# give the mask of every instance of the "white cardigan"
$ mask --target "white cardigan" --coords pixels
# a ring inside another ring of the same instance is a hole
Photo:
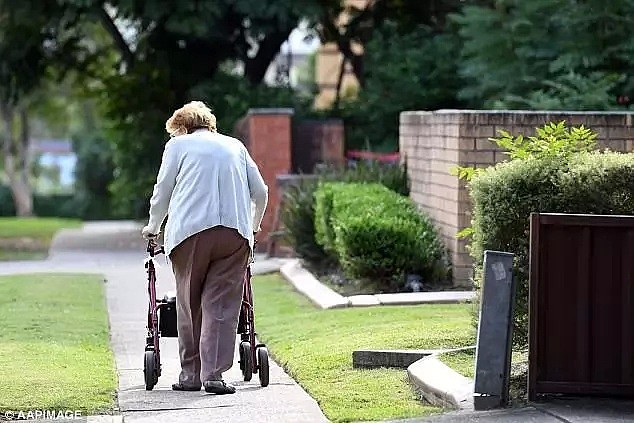
[[[252,250],[254,244],[253,233],[259,231],[268,200],[268,189],[255,163],[242,143],[236,139],[203,129],[190,134],[174,137],[166,143],[158,176],[150,202],[149,232],[155,234],[159,233],[163,220],[168,216],[165,230],[164,245],[166,255],[187,238],[206,229],[220,225],[236,229],[247,240]]]

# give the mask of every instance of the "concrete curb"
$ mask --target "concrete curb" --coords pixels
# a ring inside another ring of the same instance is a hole
[[[251,265],[252,275],[262,275],[279,272],[283,265],[289,262],[289,259],[279,258],[268,258],[265,254],[256,254],[255,261]]]
[[[416,349],[394,350],[380,350],[364,349],[354,350],[352,354],[353,368],[374,368],[387,367],[407,369],[412,364],[421,359],[429,356],[462,351],[475,350],[475,346],[446,349]]]
[[[303,267],[299,259],[294,259],[282,265],[280,271],[284,278],[289,282],[300,292],[305,295],[314,303],[323,309],[347,307],[364,307],[384,305],[406,305],[429,304],[455,304],[471,302],[475,299],[476,295],[475,291],[455,291],[421,292],[387,294],[359,295],[344,297],[320,282],[315,276]]]
[[[431,355],[437,352],[436,350],[354,350],[352,356],[353,368],[379,368],[383,367],[400,368],[405,369],[417,361],[423,358]]]
[[[322,284],[309,272],[301,266],[299,260],[294,260],[281,267],[280,271],[283,277],[288,281],[300,292],[306,296],[317,305],[323,309],[339,308],[348,306],[348,300],[344,297]]]
[[[465,410],[473,410],[473,401],[474,383],[472,380],[461,375],[443,363],[437,357],[437,353],[419,360],[409,366],[407,370],[410,382],[419,390],[425,400],[432,404],[446,408]]]

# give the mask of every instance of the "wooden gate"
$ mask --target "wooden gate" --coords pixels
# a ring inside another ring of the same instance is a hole
[[[550,393],[618,395],[634,397],[634,216],[567,215],[563,214],[533,214],[531,218],[530,269],[529,399],[534,400],[537,395]]]

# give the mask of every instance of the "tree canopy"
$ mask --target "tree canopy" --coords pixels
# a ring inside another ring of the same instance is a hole
[[[617,106],[616,100],[619,95],[633,92],[634,80],[631,70],[634,63],[634,37],[630,34],[634,23],[634,0],[629,0],[497,0],[493,6],[465,6],[455,17],[463,43],[460,73],[465,80],[460,95],[473,107],[496,107],[544,109],[569,108],[578,110],[589,109],[604,109]]]
[[[161,0],[0,0],[0,104],[8,130],[3,138],[4,156],[16,156],[8,164],[25,163],[15,152],[26,151],[23,144],[28,132],[28,115],[40,101],[47,86],[70,80],[87,97],[100,124],[84,127],[81,137],[97,140],[107,153],[107,161],[115,174],[110,186],[122,215],[143,215],[166,137],[162,126],[173,109],[194,98],[205,100],[217,111],[221,131],[230,132],[236,119],[253,106],[290,106],[308,114],[311,100],[287,88],[267,87],[262,83],[267,70],[293,29],[302,21],[312,28],[322,41],[335,43],[362,86],[356,96],[337,101],[329,114],[345,118],[348,147],[393,150],[397,148],[399,112],[405,109],[435,109],[448,107],[601,110],[623,107],[634,88],[634,38],[629,34],[634,23],[634,0],[373,0],[366,3],[337,0],[182,0],[174,3]],[[101,191],[111,171],[99,176]],[[82,149],[92,158],[100,154]]]

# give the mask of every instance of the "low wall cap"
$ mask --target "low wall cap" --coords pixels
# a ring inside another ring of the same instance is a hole
[[[634,112],[630,111],[580,111],[558,110],[497,110],[457,109],[441,109],[433,111],[403,111],[402,114],[430,115],[428,114],[506,114],[549,115],[556,115],[560,114],[565,115],[629,115],[634,114]]]
[[[248,115],[267,114],[276,114],[293,115],[294,113],[294,109],[292,108],[253,108],[248,110]]]

